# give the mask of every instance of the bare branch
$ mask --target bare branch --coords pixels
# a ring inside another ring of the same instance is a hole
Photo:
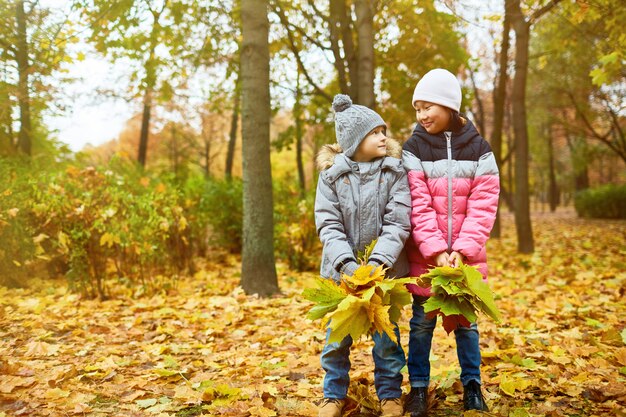
[[[281,8],[277,6],[276,12],[287,31],[288,38],[289,42],[289,46],[297,61],[298,66],[310,85],[314,87],[318,94],[326,99],[330,102],[332,102],[332,97],[315,83],[304,65],[300,56],[300,52],[297,47],[294,39],[293,32],[289,29],[287,20],[285,15]]]
[[[563,0],[552,0],[552,1],[533,13],[529,19],[528,21],[530,25],[534,24],[537,20],[545,14],[547,13],[561,2]]]

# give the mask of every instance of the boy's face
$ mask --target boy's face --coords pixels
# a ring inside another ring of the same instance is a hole
[[[368,162],[380,157],[386,156],[386,150],[387,152],[386,143],[387,138],[385,135],[386,128],[383,126],[379,126],[373,130],[361,141],[354,154],[352,159],[357,162]]]
[[[437,134],[448,129],[451,121],[451,111],[446,107],[433,103],[422,101],[416,101],[414,105],[416,112],[416,116],[417,120],[428,133],[433,134]]]

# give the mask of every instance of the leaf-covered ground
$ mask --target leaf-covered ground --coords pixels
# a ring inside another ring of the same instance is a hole
[[[318,363],[324,331],[303,317],[311,305],[299,295],[315,276],[279,269],[282,295],[269,299],[246,296],[238,286],[239,275],[235,259],[228,264],[208,267],[194,277],[179,281],[175,289],[162,295],[134,300],[91,301],[68,293],[62,281],[34,282],[30,290],[0,288],[0,416],[192,416],[201,414],[243,416],[314,416],[321,393],[322,372]],[[484,391],[494,416],[626,416],[626,297],[626,221],[577,220],[571,211],[537,215],[533,218],[537,252],[530,256],[517,255],[512,217],[505,215],[503,240],[489,243],[491,281],[504,321],[498,326],[481,316]],[[437,327],[432,353],[431,416],[457,416],[462,414],[462,390],[453,337]],[[352,357],[353,394],[367,403],[373,392],[371,341],[362,339],[355,345]],[[406,309],[400,326],[406,347],[408,321]],[[402,389],[409,390],[406,378]]]

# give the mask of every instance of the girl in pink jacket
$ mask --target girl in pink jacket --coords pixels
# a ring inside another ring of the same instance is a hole
[[[485,245],[494,222],[498,205],[499,187],[499,175],[494,156],[489,145],[481,136],[472,123],[459,114],[462,95],[459,83],[453,74],[443,69],[434,69],[422,77],[414,91],[412,104],[416,111],[417,125],[412,135],[403,148],[403,159],[408,175],[412,203],[411,216],[411,233],[406,246],[411,276],[419,276],[434,266],[456,266],[461,262],[476,266],[486,278],[487,272]],[[423,417],[427,415],[430,372],[429,356],[436,319],[425,319],[423,305],[430,293],[430,289],[413,286],[410,290],[414,293],[413,314],[410,324],[408,367],[411,389],[404,406],[412,417]],[[458,356],[461,368],[461,381],[464,387],[464,409],[488,410],[481,392],[479,333],[475,322],[470,328],[460,327],[455,330]]]

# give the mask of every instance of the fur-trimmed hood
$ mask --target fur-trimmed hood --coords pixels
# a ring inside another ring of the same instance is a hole
[[[316,164],[319,171],[323,171],[328,169],[333,166],[336,156],[344,151],[342,149],[338,144],[328,144],[323,146],[316,156]],[[402,146],[396,139],[387,138],[386,145],[387,143],[387,157],[391,157],[401,159],[402,157]]]

